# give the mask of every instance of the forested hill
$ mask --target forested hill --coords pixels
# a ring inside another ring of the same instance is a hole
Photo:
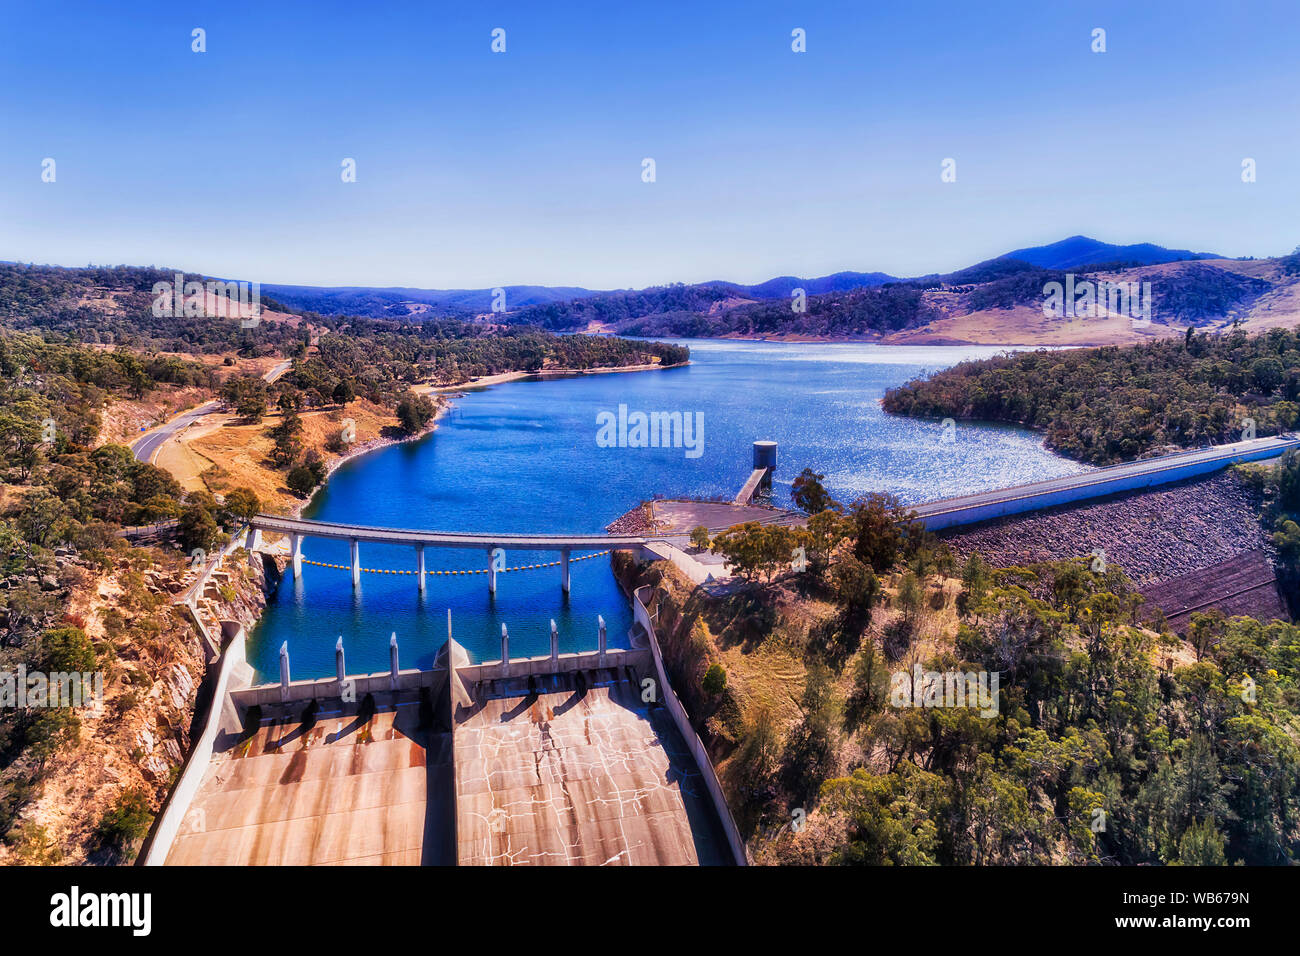
[[[914,416],[1018,423],[1043,431],[1048,446],[1078,460],[1101,465],[1128,460],[1176,447],[1193,447],[1241,439],[1246,418],[1253,420],[1256,435],[1265,436],[1300,425],[1300,333],[1275,328],[1263,334],[1248,335],[1240,331],[1213,336],[1191,330],[1185,337],[1136,346],[1029,352],[964,363],[888,391],[882,403],[887,412]]]
[[[416,321],[328,316],[293,310],[262,295],[263,320],[250,327],[233,315],[155,315],[154,283],[176,281],[174,271],[152,268],[126,267],[74,269],[0,263],[0,328],[27,331],[93,345],[118,345],[143,354],[158,351],[216,355],[307,357],[313,340],[337,354],[352,353],[351,374],[360,376],[368,364],[372,376],[380,370],[396,381],[411,382],[427,378],[454,383],[475,376],[506,371],[630,366],[654,363],[670,365],[686,361],[690,350],[677,346],[580,335],[555,336],[525,325],[504,326],[446,318],[427,318]],[[186,273],[182,281],[202,281],[204,277]]]
[[[1300,325],[1300,255],[1268,260],[1169,259],[1182,253],[1144,246],[1067,242],[1023,251],[1037,262],[1001,256],[955,272],[901,280],[879,273],[841,273],[816,279],[785,277],[752,286],[723,282],[666,285],[638,290],[593,292],[584,288],[505,287],[504,312],[493,312],[488,290],[336,289],[267,285],[261,287],[263,307],[275,313],[256,336],[244,336],[239,324],[199,317],[153,316],[153,284],[175,280],[171,270],[129,267],[70,269],[0,263],[0,321],[16,329],[36,325],[94,342],[189,351],[247,351],[250,339],[284,351],[300,334],[299,319],[319,329],[339,329],[357,317],[418,325],[429,320],[458,319],[488,326],[531,326],[554,332],[596,332],[657,337],[739,337],[881,341],[891,344],[1119,344],[1180,335],[1187,325],[1213,329],[1242,325],[1249,330]],[[1046,309],[1053,283],[1075,287],[1120,283],[1135,291],[1125,306],[1078,312],[1065,321]],[[1088,251],[1136,258],[1064,267],[1038,265],[1087,257]]]
[[[781,295],[758,299],[726,284],[666,287],[593,296],[508,311],[500,321],[539,325],[554,330],[592,329],[647,336],[881,339],[892,344],[958,342],[1101,344],[1177,335],[1188,325],[1211,327],[1245,321],[1251,328],[1300,324],[1300,284],[1292,257],[1276,260],[1108,261],[1071,269],[1049,268],[1003,256],[952,273],[905,280],[887,280],[825,291],[790,284]],[[1128,312],[1081,314],[1085,322],[1070,329],[1043,314],[1050,284],[1123,283],[1138,291]],[[1091,321],[1098,330],[1090,342],[1087,327]],[[803,287],[803,297],[791,294]]]
[[[301,330],[283,322],[265,321],[251,332],[230,316],[196,316],[154,315],[154,284],[175,282],[176,270],[129,266],[72,268],[0,263],[0,325],[12,329],[58,333],[76,341],[92,344],[118,344],[137,349],[216,353],[249,352],[250,348],[287,349],[300,337]],[[279,303],[262,296],[262,309],[287,319],[293,319]],[[201,281],[206,277],[182,273],[184,282]]]

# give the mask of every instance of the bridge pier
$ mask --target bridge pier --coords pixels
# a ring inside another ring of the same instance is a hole
[[[607,647],[607,641],[606,624],[603,616],[598,615],[598,666],[602,668],[605,666]]]
[[[341,635],[337,638],[335,650],[336,666],[336,676],[341,689],[347,679],[346,678],[345,655]]]
[[[550,623],[550,656],[553,667],[558,665],[558,658],[559,654],[558,647],[558,632],[555,620],[551,618]]]
[[[562,549],[561,556],[562,582],[562,590],[565,595],[570,594],[570,549]]]
[[[290,685],[290,663],[288,649],[287,651],[287,641],[282,643],[279,653],[280,687],[281,702],[288,700]]]
[[[350,540],[351,571],[352,583],[354,588],[359,586],[360,578],[359,541],[355,538]]]
[[[396,691],[398,687],[399,671],[399,663],[398,644],[395,632],[392,632],[390,638],[390,688]]]
[[[502,678],[508,677],[509,663],[510,659],[509,654],[507,625],[503,622],[501,626],[501,669],[500,673]]]
[[[293,577],[296,580],[301,578],[302,566],[302,535],[294,532],[291,536],[291,546]]]
[[[248,550],[252,551],[256,551],[260,549],[262,545],[262,534],[261,529],[254,527],[250,532],[248,544]]]
[[[417,565],[418,591],[422,593],[426,590],[426,572],[425,549],[423,545],[416,545]]]
[[[489,549],[488,554],[488,584],[490,594],[495,595],[497,589],[496,570],[493,552],[494,549]]]

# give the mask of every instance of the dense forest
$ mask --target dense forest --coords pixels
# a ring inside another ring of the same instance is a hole
[[[1048,446],[1073,458],[1095,464],[1110,464],[1180,447],[1193,447],[1239,440],[1251,430],[1260,437],[1295,428],[1300,419],[1300,334],[1275,328],[1261,335],[1248,336],[1240,331],[1212,336],[1189,331],[1185,337],[1135,346],[1028,352],[963,363],[887,392],[882,403],[887,412],[914,416],[1017,423],[1043,431]]]
[[[885,673],[891,666],[887,648],[869,647],[855,663],[852,723],[829,731],[864,734],[880,761],[823,783],[818,794],[842,838],[825,859],[841,864],[1176,863],[1210,865],[1295,863],[1300,849],[1300,757],[1294,734],[1297,680],[1300,676],[1300,626],[1241,618],[1204,622],[1191,663],[1176,662],[1180,640],[1136,627],[1139,600],[1118,568],[1097,575],[1082,561],[987,572],[976,561],[965,568],[961,621],[952,651],[922,663],[927,671],[1000,672],[999,714],[988,720],[969,709],[890,707]]]
[[[743,299],[745,292],[729,284],[674,285],[635,291],[602,294],[572,301],[536,306],[510,312],[502,319],[557,330],[583,329],[595,321],[626,335],[649,336],[714,337],[735,334],[748,336],[782,334],[864,336],[915,327],[938,317],[922,304],[921,294],[938,283],[937,279],[912,282],[892,282],[806,296],[806,309],[802,312],[793,311],[791,295],[751,302]]]
[[[940,288],[963,295],[962,310],[971,311],[1043,305],[1047,283],[1066,281],[1066,272],[1005,258],[986,261],[953,273],[871,283],[855,288],[807,295],[805,311],[795,312],[789,294],[749,302],[743,289],[725,284],[680,285],[608,294],[517,310],[503,319],[563,330],[585,328],[589,322],[600,322],[626,335],[695,337],[796,335],[834,337],[870,337],[922,326],[945,315],[924,302],[923,292]],[[1151,282],[1152,318],[1162,323],[1199,324],[1222,317],[1274,287],[1267,281],[1206,265],[1188,264],[1173,282],[1158,274],[1138,273],[1136,282]],[[1077,281],[1129,267],[1133,264],[1116,262],[1081,267],[1073,272]]]
[[[552,336],[512,315],[509,327],[435,316],[403,320],[321,316],[311,312],[292,310],[262,295],[262,308],[295,316],[296,322],[267,320],[250,327],[231,317],[154,315],[154,283],[175,281],[173,271],[133,267],[72,269],[0,263],[0,324],[11,329],[48,331],[73,342],[121,346],[142,352],[169,351],[219,355],[303,357],[314,339],[333,339],[329,349],[354,355],[352,374],[360,376],[366,363],[377,368],[368,376],[415,382],[411,375],[454,383],[473,376],[510,370],[571,369],[646,364],[656,358],[664,364],[677,364],[687,360],[689,351],[681,347],[590,336]],[[183,281],[200,281],[203,277],[187,273]]]
[[[430,320],[418,324],[354,319],[339,333],[320,336],[317,352],[295,363],[289,382],[304,391],[318,391],[345,376],[357,380],[358,391],[378,394],[421,381],[432,381],[439,384],[458,384],[474,377],[509,371],[540,371],[544,369],[583,369],[651,364],[675,365],[689,360],[688,348],[664,343],[638,342],[605,336],[552,335],[530,327],[501,328],[451,320]]]
[[[536,326],[552,330],[567,330],[584,329],[592,322],[616,327],[631,334],[639,334],[630,329],[625,330],[621,327],[630,320],[663,314],[707,312],[714,304],[727,300],[737,293],[725,285],[695,285],[673,284],[645,289],[605,293],[568,301],[533,306],[512,311],[502,317],[503,321]]]
[[[1223,318],[1236,308],[1255,299],[1273,287],[1270,282],[1206,265],[1188,265],[1179,271],[1176,281],[1163,281],[1161,276],[1140,274],[1137,281],[1152,283],[1153,317],[1166,324],[1181,324],[1201,325],[1210,320]]]
[[[1173,282],[1163,274],[1139,272],[1127,281],[1151,284],[1151,318],[1163,324],[1196,325],[1222,318],[1235,308],[1251,301],[1274,287],[1267,281],[1207,265],[1187,264],[1181,268]],[[967,305],[974,310],[1028,306],[1039,307],[1044,303],[1044,287],[1051,282],[1065,284],[1067,273],[1029,267],[1008,275],[970,279],[979,283],[969,290]],[[1087,267],[1073,272],[1076,282],[1086,279],[1105,281],[1098,275],[1127,267],[1122,262]],[[951,284],[953,277],[944,277]]]
[[[789,298],[738,305],[709,315],[671,312],[646,316],[617,326],[620,333],[645,336],[668,335],[719,336],[734,334],[747,336],[794,335],[861,337],[892,332],[922,325],[940,316],[923,303],[924,285],[917,283],[888,283],[882,286],[807,296],[805,311],[796,313]]]
[[[132,349],[215,354],[266,354],[292,346],[302,333],[285,323],[262,322],[256,328],[244,328],[238,320],[223,316],[174,316],[169,312],[161,316],[154,315],[154,284],[175,282],[175,271],[140,267],[89,267],[82,269],[0,263],[0,323],[11,329],[48,331],[87,344],[121,345]],[[279,311],[283,308],[263,295],[261,302],[264,309]],[[205,277],[184,273],[184,281],[200,281]]]

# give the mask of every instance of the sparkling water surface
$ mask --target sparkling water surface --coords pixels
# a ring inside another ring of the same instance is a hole
[[[692,365],[671,370],[515,381],[461,394],[434,433],[419,441],[380,449],[343,464],[305,510],[304,517],[379,526],[478,532],[596,532],[642,500],[655,496],[734,496],[752,469],[752,441],[766,438],[780,444],[773,492],[776,504],[787,504],[792,479],[806,466],[824,473],[830,493],[844,502],[867,491],[887,490],[910,504],[1073,473],[1085,467],[1048,452],[1036,435],[1010,426],[958,424],[954,441],[944,443],[941,423],[887,416],[878,403],[885,390],[920,374],[1005,351],[995,347],[888,346],[688,340]],[[613,577],[608,556],[571,564],[571,598],[564,602],[558,567],[499,574],[495,601],[488,594],[486,575],[431,576],[421,598],[413,575],[364,574],[355,594],[347,571],[306,565],[300,582],[286,575],[250,639],[249,656],[261,679],[278,680],[278,648],[287,641],[294,680],[333,675],[335,639],[343,636],[349,674],[387,670],[389,633],[398,636],[402,667],[428,667],[447,635],[447,608],[451,609],[454,635],[476,661],[498,659],[501,623],[509,627],[512,657],[549,653],[549,620],[557,621],[561,652],[595,648],[598,614],[606,618],[610,646],[626,646],[632,613]],[[622,404],[630,411],[702,414],[703,454],[689,458],[686,448],[599,447],[597,416]],[[414,549],[362,543],[362,567],[414,571]],[[428,569],[485,569],[486,552],[426,548]],[[303,554],[311,560],[348,565],[348,543],[307,538]],[[555,561],[558,554],[509,552],[507,567]]]

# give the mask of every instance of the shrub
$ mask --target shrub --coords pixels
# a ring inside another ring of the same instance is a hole
[[[727,679],[726,671],[721,664],[713,663],[708,668],[703,678],[702,685],[704,692],[711,697],[716,697],[722,694],[726,687]]]
[[[101,845],[120,854],[146,834],[153,817],[145,794],[139,790],[129,790],[122,793],[102,817],[96,831],[96,837]]]

